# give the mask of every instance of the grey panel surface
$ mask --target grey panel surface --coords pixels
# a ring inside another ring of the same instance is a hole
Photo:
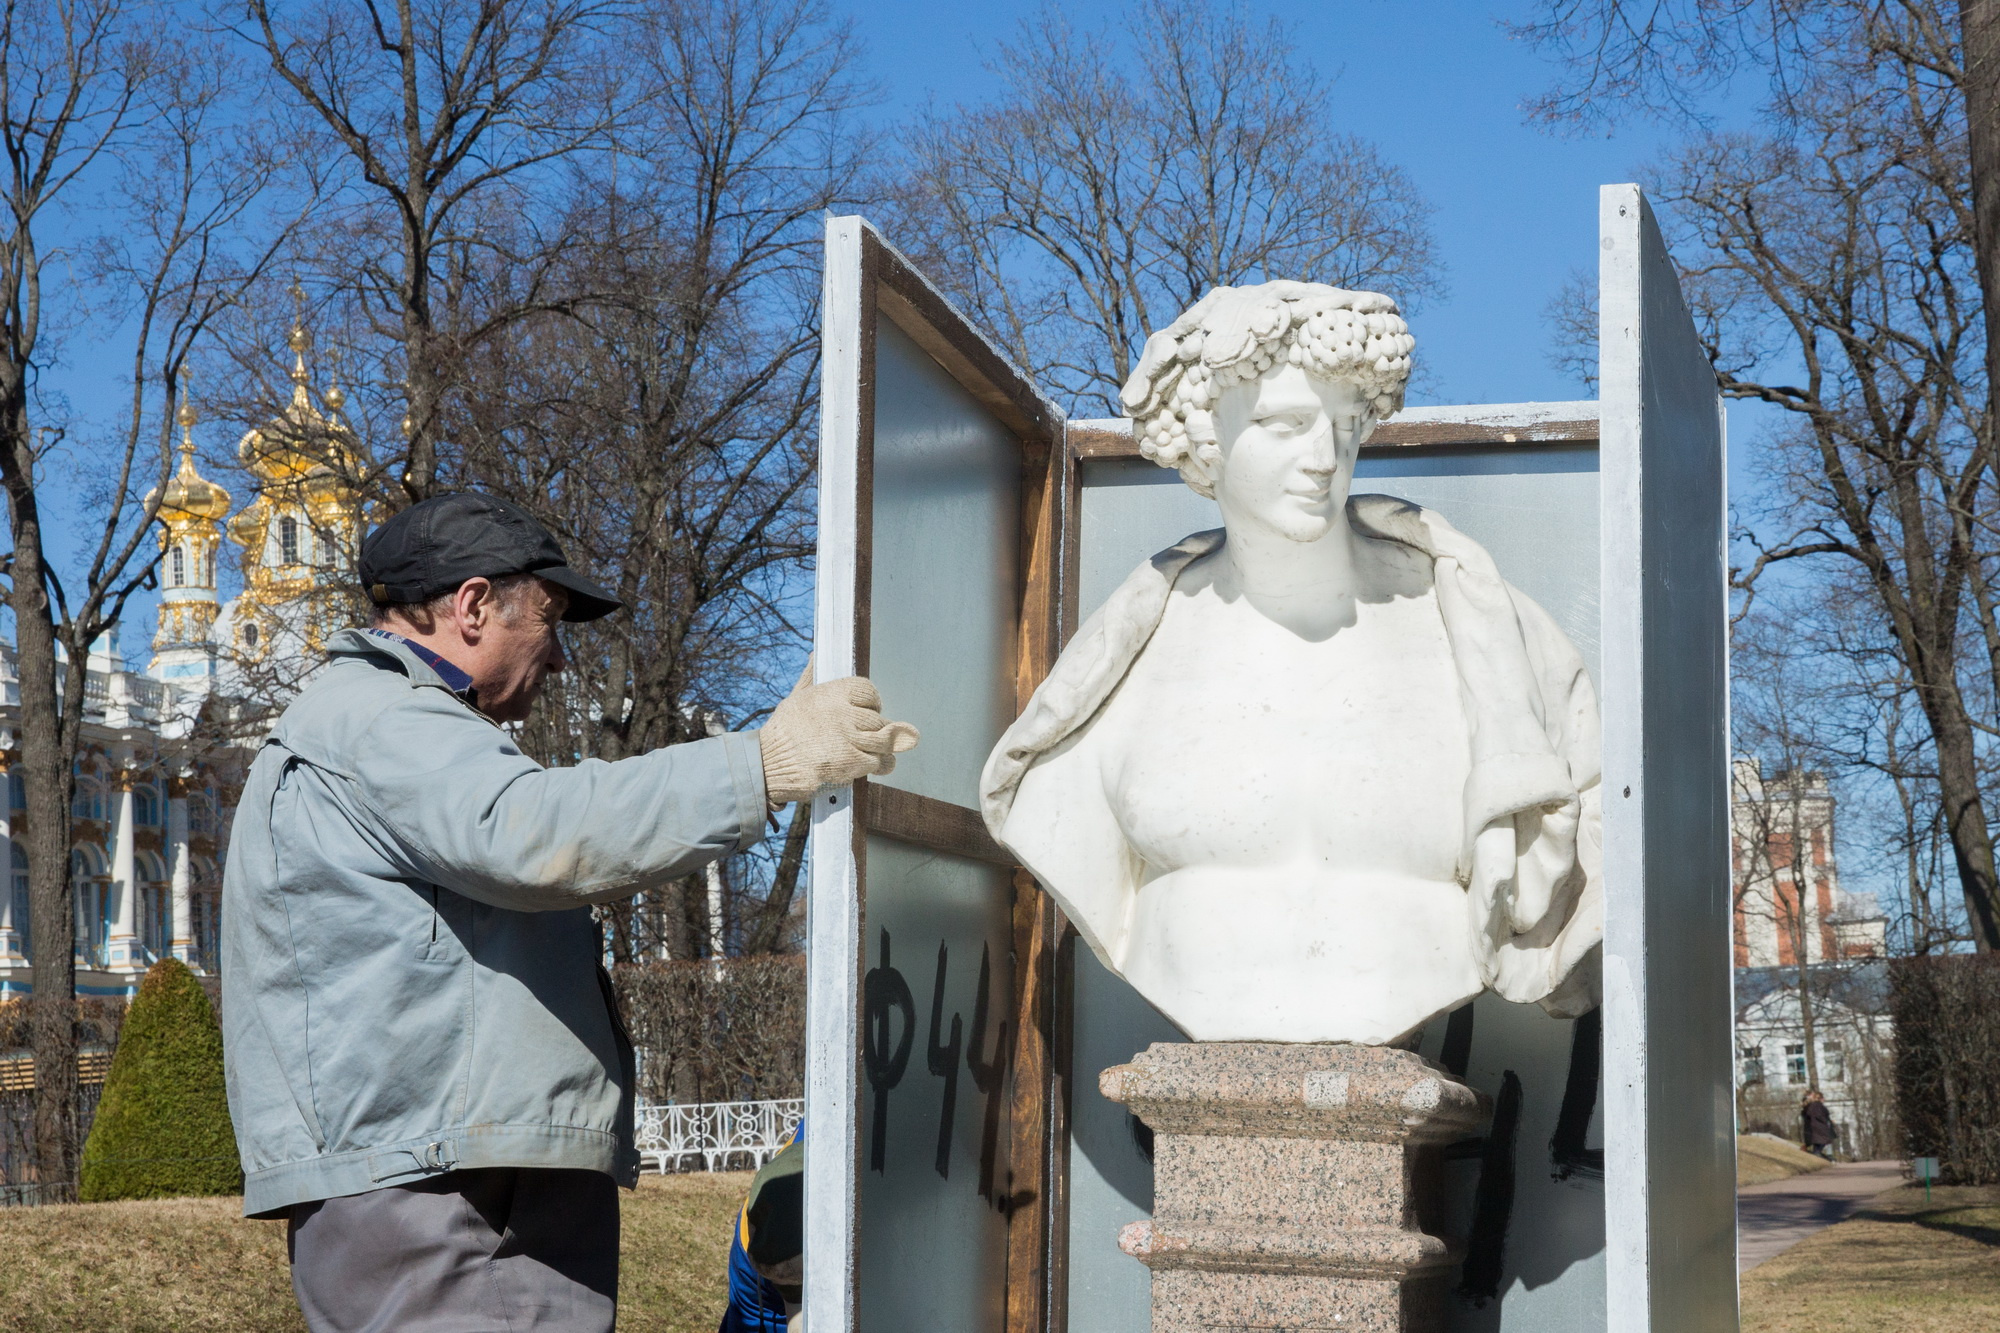
[[[1501,1262],[1493,1300],[1463,1289],[1449,1310],[1449,1333],[1599,1333],[1606,1328],[1605,1227],[1601,1116],[1587,1113],[1597,1091],[1595,1079],[1575,1099],[1588,1116],[1582,1146],[1599,1156],[1585,1159],[1558,1151],[1557,1125],[1572,1088],[1572,1058],[1590,1059],[1575,1050],[1578,1022],[1551,1018],[1535,1005],[1512,1004],[1489,992],[1472,1003],[1472,1040],[1463,1079],[1503,1104],[1510,1074],[1516,1082],[1519,1108],[1508,1151],[1446,1162],[1446,1233],[1460,1238],[1474,1237],[1476,1204],[1483,1175],[1490,1176],[1489,1191],[1511,1170],[1511,1196],[1499,1231],[1471,1244],[1495,1246]],[[1425,1029],[1418,1051],[1435,1062],[1442,1056],[1448,1020],[1439,1019]]]
[[[941,855],[879,837],[867,839],[866,966],[863,1034],[866,1076],[860,1126],[859,1330],[998,1330],[1003,1326],[1007,1225],[999,1206],[1005,1183],[995,1188],[996,1153],[1003,1151],[1004,1076],[985,1079],[992,1092],[982,1089],[974,1074],[1004,1067],[1010,965],[1011,874],[1003,868]],[[987,972],[984,1014],[977,989],[984,960]]]
[[[1505,577],[1549,611],[1576,644],[1596,679],[1600,660],[1597,552],[1600,533],[1596,448],[1497,446],[1483,450],[1456,450],[1441,454],[1397,453],[1362,456],[1357,465],[1354,491],[1389,493],[1436,510],[1487,548]],[[1142,459],[1104,459],[1085,462],[1079,586],[1081,612],[1087,617],[1142,560],[1184,536],[1221,525],[1216,504],[1190,490],[1174,472]],[[1560,543],[1549,540],[1552,528],[1564,534]]]
[[[1659,1333],[1736,1329],[1728,811],[1724,447],[1718,392],[1651,211],[1637,186],[1619,185],[1600,192],[1600,339],[1605,506],[1605,715],[1607,932],[1605,945],[1610,1326]]]
[[[1117,1248],[1117,1233],[1126,1223],[1151,1215],[1152,1167],[1140,1150],[1129,1113],[1097,1092],[1097,1074],[1127,1060],[1156,1041],[1184,1039],[1179,1030],[1124,981],[1110,973],[1085,947],[1073,949],[1071,1122],[1068,1246],[1069,1327],[1079,1333],[1146,1333],[1150,1325],[1150,1271]],[[1221,526],[1215,503],[1189,490],[1176,473],[1142,459],[1102,459],[1082,463],[1079,570],[1080,618],[1087,618],[1142,561],[1190,533]]]
[[[1183,1032],[1083,947],[1073,949],[1073,1069],[1069,1171],[1069,1328],[1097,1333],[1148,1333],[1151,1296],[1150,1270],[1118,1249],[1117,1236],[1124,1225],[1150,1216],[1153,1203],[1153,1166],[1137,1122],[1124,1106],[1104,1098],[1096,1085],[1099,1071],[1125,1062],[1154,1042],[1186,1040]]]
[[[1502,1265],[1495,1301],[1466,1296],[1452,1304],[1452,1333],[1592,1333],[1605,1327],[1604,1192],[1600,1170],[1565,1168],[1552,1159],[1551,1141],[1570,1078],[1575,1022],[1550,1018],[1537,1006],[1511,1004],[1490,993],[1476,1000],[1465,1080],[1500,1101],[1510,1072],[1519,1083],[1520,1110],[1511,1157],[1513,1196],[1500,1246]],[[1355,489],[1390,493],[1435,510],[1489,550],[1504,577],[1548,610],[1577,646],[1594,680],[1601,680],[1599,580],[1599,490],[1595,447],[1526,447],[1515,445],[1432,454],[1392,452],[1359,460]],[[1483,1160],[1455,1162],[1448,1170],[1453,1231],[1468,1235]],[[1433,1060],[1442,1053],[1445,1022],[1439,1019],[1427,1032],[1420,1049]],[[1601,1116],[1590,1115],[1586,1146],[1601,1151]]]
[[[1488,995],[1477,1003],[1466,1079],[1497,1098],[1510,1071],[1521,1087],[1521,1111],[1513,1142],[1514,1198],[1506,1216],[1498,1300],[1454,1302],[1452,1333],[1598,1333],[1605,1328],[1603,1185],[1593,1169],[1560,1169],[1551,1159],[1551,1138],[1569,1084],[1575,1024]],[[1548,609],[1578,645],[1594,674],[1598,669],[1598,481],[1594,447],[1500,445],[1444,452],[1386,451],[1361,458],[1354,490],[1389,493],[1435,509],[1492,552],[1504,576]],[[1116,1248],[1117,1229],[1151,1209],[1151,1167],[1139,1150],[1127,1112],[1096,1093],[1096,1074],[1156,1041],[1181,1039],[1170,1023],[1084,949],[1075,951],[1069,1253],[1071,1328],[1101,1333],[1146,1333],[1150,1274]],[[1141,459],[1103,459],[1084,462],[1079,575],[1081,613],[1087,617],[1142,560],[1190,533],[1219,526],[1217,507],[1188,489],[1175,473]],[[1483,1163],[1473,1158],[1449,1169],[1451,1226],[1468,1230]],[[1581,1090],[1588,1148],[1601,1149],[1593,1081]],[[1445,1025],[1441,1019],[1424,1035],[1423,1053],[1439,1056]]]
[[[1547,610],[1575,643],[1596,681],[1600,678],[1600,615],[1598,591],[1599,507],[1597,452],[1594,447],[1525,447],[1515,445],[1428,455],[1402,451],[1360,458],[1354,490],[1392,494],[1434,510],[1490,551],[1502,576]]]
[[[915,723],[923,744],[900,760],[885,784],[977,809],[977,776],[998,736],[1013,719],[1012,674],[1019,513],[1020,451],[1015,438],[913,341],[885,318],[878,325],[876,352],[870,674],[893,717]]]
[[[1189,534],[1222,526],[1217,505],[1188,488],[1176,472],[1140,458],[1086,460],[1081,466],[1079,581],[1079,621],[1088,618],[1141,562]]]

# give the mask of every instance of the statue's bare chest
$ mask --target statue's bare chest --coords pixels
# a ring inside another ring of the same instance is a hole
[[[1246,867],[1309,863],[1319,871],[1368,870],[1449,879],[1459,850],[1469,739],[1452,652],[1433,592],[1358,604],[1352,623],[1313,643],[1268,620],[1244,601],[1225,601],[1210,591],[1172,597],[1161,624],[1092,728],[1111,805],[1127,837],[1156,875],[1194,867]]]

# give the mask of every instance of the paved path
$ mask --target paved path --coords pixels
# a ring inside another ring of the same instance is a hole
[[[1905,1183],[1900,1162],[1880,1161],[1835,1165],[1825,1170],[1740,1189],[1737,1195],[1739,1272],[1746,1271],[1779,1254],[1821,1229],[1847,1219],[1875,1194]]]

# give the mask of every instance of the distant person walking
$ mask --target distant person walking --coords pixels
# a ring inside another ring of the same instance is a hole
[[[1812,1088],[1806,1094],[1802,1108],[1802,1134],[1807,1150],[1829,1161],[1833,1160],[1837,1133],[1820,1089]]]
[[[731,733],[619,760],[544,769],[504,726],[525,719],[548,676],[565,668],[560,626],[612,614],[621,602],[570,567],[556,540],[522,509],[492,496],[457,494],[428,499],[389,519],[361,544],[358,580],[375,605],[374,624],[329,637],[329,664],[280,717],[250,770],[235,818],[223,892],[224,1056],[249,1216],[286,1219],[294,1289],[312,1333],[458,1333],[501,1329],[609,1333],[616,1314],[620,1185],[636,1184],[634,1053],[617,1014],[591,906],[659,888],[763,837],[768,811],[889,768],[917,740],[913,727],[886,721],[865,679],[799,685],[758,732]]]

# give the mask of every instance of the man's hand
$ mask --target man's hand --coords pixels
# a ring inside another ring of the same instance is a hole
[[[916,747],[920,735],[913,725],[884,719],[877,690],[865,677],[848,677],[812,685],[810,661],[804,675],[758,733],[768,801],[773,809],[811,797],[823,787],[845,785],[861,777],[889,773],[894,769],[895,755]]]

